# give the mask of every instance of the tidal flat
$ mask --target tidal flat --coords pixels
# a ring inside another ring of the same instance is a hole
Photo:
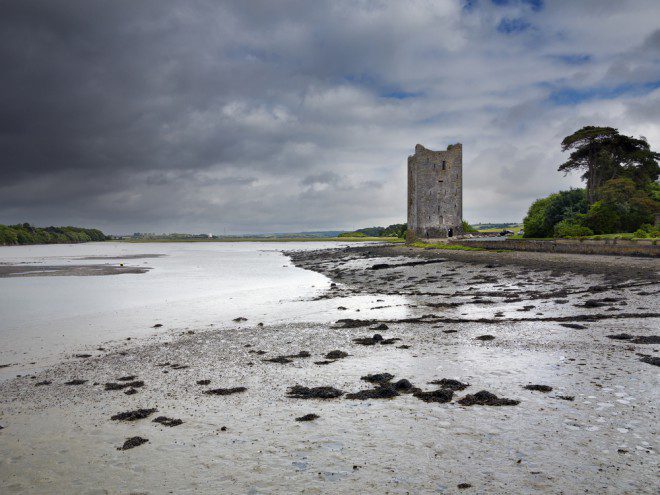
[[[332,319],[304,322],[298,314],[283,322],[238,315],[219,327],[195,327],[139,340],[106,344],[103,351],[78,354],[52,366],[0,383],[0,492],[5,493],[373,493],[657,493],[658,334],[660,319],[658,261],[653,259],[535,253],[453,252],[370,245],[337,249],[294,251],[286,253],[294,266],[327,277],[327,283],[299,299],[296,311],[319,304],[332,305]]]

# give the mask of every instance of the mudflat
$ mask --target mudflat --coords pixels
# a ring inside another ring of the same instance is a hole
[[[20,264],[0,264],[0,278],[7,277],[61,276],[90,276],[145,273],[151,269],[147,267],[121,266],[117,265],[101,264],[77,265],[54,265]]]
[[[10,493],[162,493],[460,493],[657,493],[658,330],[660,326],[658,262],[654,259],[536,253],[425,251],[399,246],[368,246],[288,253],[296,266],[327,275],[333,283],[314,297],[337,301],[336,323],[260,325],[255,321],[228,322],[222,329],[196,329],[136,346],[126,342],[74,357],[54,367],[0,383],[0,491]],[[407,317],[384,319],[378,316],[386,295],[406,296]],[[357,307],[350,302],[355,294],[370,295],[371,303]]]

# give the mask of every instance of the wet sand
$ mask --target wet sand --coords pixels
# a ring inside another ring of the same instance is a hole
[[[289,253],[295,265],[328,275],[335,284],[315,297],[337,301],[337,324],[259,326],[256,321],[229,322],[225,329],[200,329],[133,347],[128,341],[84,357],[74,357],[50,369],[0,384],[0,487],[2,493],[436,493],[658,493],[657,454],[658,355],[658,262],[651,259],[522,253],[409,251],[406,247],[372,246],[339,250]],[[382,295],[405,295],[410,312],[407,318],[381,319]],[[372,303],[356,307],[349,302],[355,294],[370,295]]]
[[[26,264],[16,264],[12,265],[6,264],[0,266],[0,278],[7,277],[63,276],[95,276],[125,274],[138,274],[145,273],[151,269],[148,267],[137,267],[101,264],[95,265],[48,265]]]

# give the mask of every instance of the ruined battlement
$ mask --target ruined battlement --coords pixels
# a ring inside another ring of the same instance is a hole
[[[420,144],[415,145],[415,154],[408,157],[408,240],[452,237],[463,233],[462,228],[462,144],[449,145],[445,151],[434,151],[426,148]]]

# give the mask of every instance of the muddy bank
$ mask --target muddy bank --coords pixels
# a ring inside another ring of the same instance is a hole
[[[9,277],[77,276],[95,276],[106,275],[129,274],[139,274],[148,272],[151,268],[147,267],[138,267],[107,265],[42,265],[20,264],[14,265],[4,264],[0,264],[0,278]]]

